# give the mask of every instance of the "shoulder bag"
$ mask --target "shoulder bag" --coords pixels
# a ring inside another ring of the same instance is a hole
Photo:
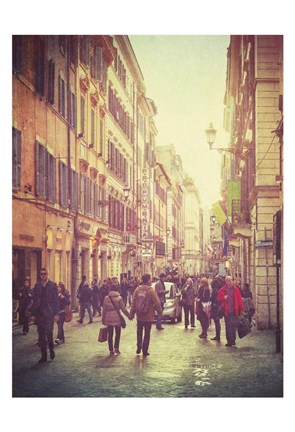
[[[67,306],[65,309],[64,321],[67,322],[71,322],[73,317],[73,314],[71,309],[70,306]]]
[[[121,324],[121,326],[123,329],[126,328],[126,322],[124,318],[120,313],[113,301],[111,297],[109,296],[108,296],[113,306],[117,312],[120,318]]]
[[[103,342],[107,341],[107,327],[102,327],[101,329],[100,327],[98,338],[98,342]]]

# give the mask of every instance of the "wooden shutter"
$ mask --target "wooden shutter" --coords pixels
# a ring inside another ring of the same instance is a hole
[[[18,73],[21,73],[22,53],[22,36],[18,36],[14,35],[13,38],[13,70]]]
[[[60,199],[60,203],[62,206],[67,208],[68,206],[68,170],[66,165],[61,162],[60,163],[60,174],[59,179]]]
[[[102,82],[103,76],[103,63],[102,48],[100,47],[95,47],[95,54],[97,71],[96,73],[96,77],[98,81]]]
[[[43,40],[38,39],[37,43],[36,56],[36,67],[35,71],[36,75],[36,91],[42,95],[44,95],[45,85],[45,44]]]
[[[13,166],[12,170],[13,178],[13,187],[20,189],[21,185],[21,135],[21,131],[17,130],[13,127]]]
[[[47,152],[47,172],[46,176],[47,180],[46,185],[46,195],[49,200],[54,203],[56,202],[56,162],[54,157]]]
[[[54,88],[55,70],[55,64],[51,58],[48,62],[48,90],[47,99],[50,104],[54,104]]]
[[[72,180],[72,186],[71,209],[77,211],[78,211],[78,173],[73,170],[71,170]]]

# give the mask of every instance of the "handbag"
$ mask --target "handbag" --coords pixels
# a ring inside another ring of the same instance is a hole
[[[73,318],[73,314],[71,309],[69,308],[71,307],[67,307],[66,309],[65,307],[65,312],[64,321],[67,322],[71,322]]]
[[[237,329],[240,340],[242,338],[251,332],[251,325],[248,319],[244,316],[240,315],[238,318],[237,325]]]
[[[120,318],[121,326],[123,329],[126,328],[126,322],[124,318],[120,313],[116,306],[112,300],[110,296],[108,296],[113,306],[117,312]]]
[[[206,315],[210,321],[211,315],[211,302],[209,301],[207,302],[202,302],[203,310]]]
[[[107,327],[101,327],[99,331],[98,338],[98,342],[103,342],[107,341]]]

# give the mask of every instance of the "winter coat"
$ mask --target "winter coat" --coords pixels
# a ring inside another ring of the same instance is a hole
[[[92,302],[93,294],[93,292],[89,285],[84,285],[81,291],[79,299],[81,304],[90,303]]]
[[[60,313],[64,312],[66,307],[69,305],[70,305],[70,297],[69,293],[65,292],[62,298],[59,294],[58,296],[59,306],[59,313]]]
[[[35,285],[33,292],[33,302],[31,310],[31,315],[37,317],[43,314],[44,310],[46,310],[50,316],[58,315],[59,309],[57,286],[55,282],[48,280],[45,289],[45,297],[44,308],[45,309],[41,310],[41,302],[43,287],[42,283],[40,282]]]
[[[161,303],[164,304],[166,302],[166,298],[165,295],[166,289],[164,283],[159,279],[155,285],[155,289],[158,295],[158,297]]]
[[[155,311],[157,311],[158,315],[162,315],[162,307],[157,292],[151,287],[147,285],[140,285],[135,290],[133,295],[133,299],[130,311],[131,318],[134,318],[136,312],[137,318],[137,321],[146,322],[153,322],[155,319]],[[136,309],[137,297],[141,290],[146,290],[148,298],[149,304],[149,310],[145,313],[137,314]]]
[[[33,293],[32,289],[29,287],[24,287],[19,290],[19,312],[25,314],[30,305],[32,301],[32,297]]]
[[[187,285],[189,286],[185,287],[181,290],[183,305],[187,306],[191,306],[194,305],[196,294],[195,296],[195,291],[192,285]]]
[[[220,279],[218,278],[214,278],[211,284],[211,288],[212,288],[210,300],[211,302],[211,317],[214,321],[215,320],[219,319],[219,306],[220,306],[218,301],[217,298],[219,290],[222,286],[222,283]]]
[[[119,315],[117,311],[122,311],[129,319],[130,315],[124,304],[123,299],[117,291],[111,291],[105,296],[103,304],[102,323],[107,326],[117,326],[117,327],[121,326],[121,321]],[[116,308],[113,305],[110,299],[111,298]]]
[[[237,317],[244,312],[244,308],[242,299],[240,291],[238,287],[234,286],[233,285],[234,291],[233,290],[234,306],[234,310],[236,317]],[[228,317],[229,309],[228,299],[223,298],[227,295],[227,286],[225,285],[219,290],[218,294],[217,299],[219,303],[220,303],[224,310],[224,315]]]

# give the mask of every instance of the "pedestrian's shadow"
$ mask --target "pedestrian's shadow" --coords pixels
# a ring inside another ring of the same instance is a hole
[[[147,366],[148,364],[148,357],[144,357],[140,355],[136,355],[134,362],[134,369],[139,370],[140,370]]]

